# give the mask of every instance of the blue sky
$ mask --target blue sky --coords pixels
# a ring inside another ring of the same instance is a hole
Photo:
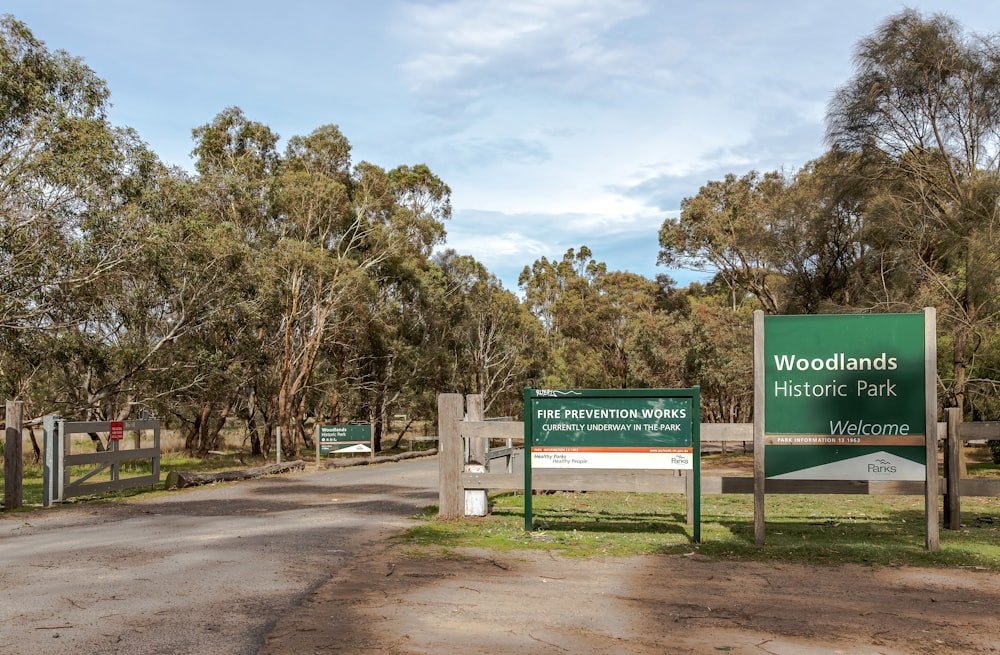
[[[165,162],[191,169],[192,131],[229,106],[240,106],[250,119],[267,124],[284,139],[335,123],[352,143],[354,162],[366,160],[385,168],[424,162],[452,188],[454,216],[447,226],[449,247],[476,257],[515,292],[519,271],[539,258],[559,259],[567,249],[587,245],[612,270],[628,270],[651,278],[665,272],[685,285],[693,274],[656,266],[658,230],[665,219],[678,216],[681,200],[729,172],[796,170],[825,151],[823,118],[832,92],[851,77],[853,46],[887,17],[908,6],[925,13],[946,12],[971,32],[1000,34],[1000,2],[928,0],[903,3],[878,0],[659,1],[653,0],[354,0],[262,2],[258,0],[5,0],[0,10],[22,20],[50,48],[80,57],[110,86],[113,124],[133,127]]]

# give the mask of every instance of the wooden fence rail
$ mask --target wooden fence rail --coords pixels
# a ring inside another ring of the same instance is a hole
[[[56,416],[45,416],[44,422],[45,458],[43,472],[43,505],[47,507],[72,497],[156,485],[160,479],[160,422],[156,419],[144,419],[116,422],[103,421],[71,422]],[[109,445],[107,450],[100,452],[72,453],[72,438],[73,434],[109,433]],[[119,442],[126,431],[151,434],[153,444],[149,447],[139,447],[138,438],[135,449],[119,449]],[[150,469],[148,474],[125,477],[120,476],[122,463],[148,460]],[[110,480],[102,482],[89,481],[105,471],[109,472]],[[90,467],[89,471],[74,479],[73,467]],[[110,434],[112,428],[122,431],[116,436]]]
[[[439,513],[442,518],[457,518],[463,515],[465,490],[521,490],[525,489],[523,471],[505,472],[466,471],[465,452],[482,452],[488,439],[507,439],[523,444],[523,422],[494,422],[481,420],[481,401],[470,395],[472,409],[467,415],[463,409],[463,397],[459,394],[444,394],[439,397]],[[532,487],[536,490],[569,491],[618,491],[642,493],[690,493],[690,476],[662,471],[538,469],[532,472]],[[960,496],[1000,496],[1000,479],[959,478],[957,451],[962,440],[1000,439],[1000,422],[963,423],[954,419],[949,412],[949,421],[937,423],[937,439],[945,442],[945,477],[939,480],[938,494],[945,497],[945,526],[954,529],[959,528]],[[767,479],[764,493],[899,495],[923,495],[925,483],[920,481],[826,481]],[[753,423],[732,424],[705,423],[700,426],[701,442],[732,443],[753,441]],[[701,480],[701,494],[754,494],[754,479],[750,476],[703,476]],[[464,441],[471,441],[467,450]]]

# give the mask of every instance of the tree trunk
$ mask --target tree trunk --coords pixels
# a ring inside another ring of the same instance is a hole
[[[185,439],[185,450],[192,455],[197,455],[199,446],[199,438],[204,411],[204,404],[202,404],[192,424],[188,430]]]
[[[381,452],[381,445],[383,429],[383,420],[380,412],[374,422],[372,427],[373,441],[373,453]]]
[[[102,440],[98,434],[93,432],[88,433],[88,435],[91,439],[94,445],[97,452],[105,452],[106,448]]]
[[[251,446],[251,456],[258,457],[263,457],[262,442],[257,419],[256,396],[256,391],[251,388],[247,394],[247,411],[246,422],[248,434]]]
[[[213,473],[206,473],[173,471],[168,474],[165,484],[166,489],[178,489],[224,481],[234,481],[258,478],[263,476],[289,472],[295,470],[304,470],[305,465],[302,459],[278,464],[270,464],[265,466],[242,470]]]
[[[965,354],[967,339],[964,329],[960,327],[956,334],[953,356],[953,368],[955,379],[955,406],[959,409],[959,416],[964,416],[964,404],[966,376]],[[964,445],[961,441],[958,448],[959,454],[959,472],[961,477],[967,477],[967,465]]]
[[[222,408],[216,421],[212,422],[210,416],[209,419],[205,436],[205,450],[206,454],[210,450],[219,450],[222,444],[220,438],[221,432],[227,421],[232,405],[231,401]]]
[[[42,456],[40,447],[34,432],[34,426],[27,426],[30,437],[32,444],[33,451],[35,456],[35,463],[42,462]]]
[[[400,444],[402,439],[411,427],[416,418],[410,418],[407,423],[400,432],[391,448],[394,449],[398,448]]]

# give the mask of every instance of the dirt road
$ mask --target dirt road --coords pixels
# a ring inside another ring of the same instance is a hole
[[[436,502],[436,458],[356,469],[333,470],[210,488],[127,504],[82,506],[0,519],[0,654],[179,653],[309,655],[316,653],[552,654],[663,653],[841,654],[1000,653],[1000,576],[982,571],[853,566],[824,567],[719,561],[698,555],[572,560],[544,553],[459,550],[444,558],[401,557],[386,539],[411,524],[417,507]]]
[[[692,556],[656,556],[622,559],[570,560],[535,552],[500,556],[491,552],[464,551],[461,558],[407,560],[384,556],[368,560],[364,571],[356,570],[315,591],[299,610],[278,622],[263,651],[266,655],[361,654],[564,655],[653,654],[852,655],[978,654],[1000,652],[1000,576],[974,572],[852,566],[820,568],[786,564],[733,563]]]
[[[420,507],[437,502],[437,460],[431,458],[403,463],[315,472],[188,490],[157,498],[113,504],[82,503],[33,513],[0,515],[0,653],[12,655],[209,653],[213,655],[258,653],[273,625],[333,576],[353,568],[360,557],[409,525]]]

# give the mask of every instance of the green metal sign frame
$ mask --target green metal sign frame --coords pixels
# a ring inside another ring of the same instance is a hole
[[[628,389],[622,390],[580,389],[549,390],[526,388],[524,392],[524,429],[525,531],[532,531],[532,469],[538,468],[664,470],[669,469],[690,469],[693,480],[693,507],[694,541],[700,541],[700,388],[695,387],[688,389]]]

